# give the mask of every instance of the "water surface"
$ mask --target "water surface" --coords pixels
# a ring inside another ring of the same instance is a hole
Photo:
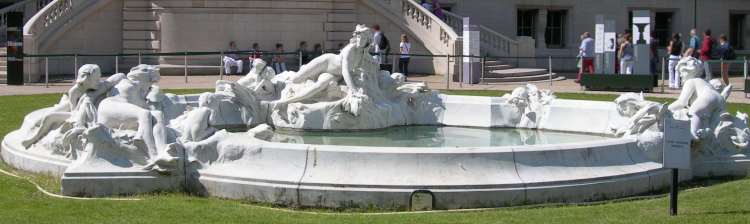
[[[549,144],[574,143],[610,139],[603,136],[564,132],[506,128],[478,128],[431,126],[402,126],[383,129],[366,131],[321,131],[299,132],[277,131],[271,141],[275,142],[304,144],[327,145],[362,146],[393,147],[473,147],[506,146],[536,145]]]

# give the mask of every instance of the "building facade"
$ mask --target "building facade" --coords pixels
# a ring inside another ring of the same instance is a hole
[[[631,23],[631,11],[636,10],[651,10],[652,29],[663,48],[672,33],[680,33],[686,38],[691,28],[695,27],[700,31],[711,29],[715,36],[726,34],[736,49],[750,48],[750,33],[747,28],[750,23],[750,2],[746,0],[662,0],[658,1],[648,0],[442,0],[440,4],[447,9],[460,15],[471,17],[473,21],[510,36],[529,36],[535,39],[536,56],[567,56],[576,55],[580,33],[589,32],[593,34],[596,15],[603,15],[608,19],[615,20],[618,33],[628,29]]]

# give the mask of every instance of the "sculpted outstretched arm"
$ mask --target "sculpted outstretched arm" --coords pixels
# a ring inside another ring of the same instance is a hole
[[[690,102],[690,100],[696,92],[696,88],[695,83],[690,80],[685,83],[685,84],[681,93],[678,99],[674,102],[670,104],[668,109],[671,111],[676,111],[684,108],[688,106]]]

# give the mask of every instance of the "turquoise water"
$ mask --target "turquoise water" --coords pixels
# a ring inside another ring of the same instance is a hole
[[[393,147],[474,147],[534,145],[571,143],[611,139],[608,137],[575,133],[505,128],[475,128],[432,126],[403,126],[369,131],[325,131],[295,132],[277,131],[271,141],[275,142],[304,144],[327,145],[360,146]]]

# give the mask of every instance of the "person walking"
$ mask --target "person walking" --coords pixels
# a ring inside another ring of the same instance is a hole
[[[650,73],[653,74],[657,74],[657,70],[658,64],[660,57],[659,58],[658,48],[660,44],[658,39],[657,39],[655,35],[655,31],[652,30],[651,33],[650,41],[651,41],[649,45],[650,47],[650,56],[651,54],[650,61]]]
[[[441,6],[439,2],[439,0],[433,0],[433,8],[434,6],[433,13],[434,15],[439,18],[439,19],[444,21],[446,17]]]
[[[577,78],[575,81],[576,83],[580,83],[583,74],[587,69],[589,74],[595,73],[594,66],[594,55],[595,57],[594,48],[594,40],[591,36],[589,32],[586,32],[581,35],[581,44],[579,48],[579,56],[581,59],[581,64]]]
[[[719,38],[719,45],[718,50],[720,58],[722,61],[735,60],[736,58],[736,54],[733,48],[728,41],[727,37],[724,33]],[[727,85],[729,85],[729,71],[731,63],[723,62],[721,65],[721,74],[723,82]]]
[[[380,26],[376,23],[373,27],[374,34],[373,38],[374,50],[374,58],[378,64],[384,64],[386,60],[385,59],[386,55],[388,54],[390,49],[390,45],[389,41],[385,35],[381,30]]]
[[[411,46],[411,45],[406,34],[402,34],[401,37],[401,41],[399,46],[400,50],[399,71],[403,74],[408,78],[409,72],[408,73],[408,68],[410,60],[410,56],[407,54],[410,54]]]
[[[632,74],[634,62],[633,63],[634,55],[634,51],[632,43],[632,36],[629,32],[623,35],[623,42],[620,49],[618,57],[620,60],[620,74],[626,75]]]
[[[711,70],[710,61],[712,59],[711,54],[712,54],[714,41],[711,35],[712,33],[710,29],[708,29],[703,33],[704,35],[701,43],[700,54],[700,59],[703,63],[704,67],[705,77],[706,80],[711,80],[713,77]]]
[[[432,12],[433,10],[433,4],[429,2],[427,1],[429,0],[422,0],[420,4],[420,5],[428,11]]]
[[[677,64],[681,58],[682,48],[682,44],[680,34],[674,33],[668,44],[667,49],[669,56],[668,60],[669,86],[670,89],[679,89],[681,86],[681,78],[679,73],[676,69]]]

